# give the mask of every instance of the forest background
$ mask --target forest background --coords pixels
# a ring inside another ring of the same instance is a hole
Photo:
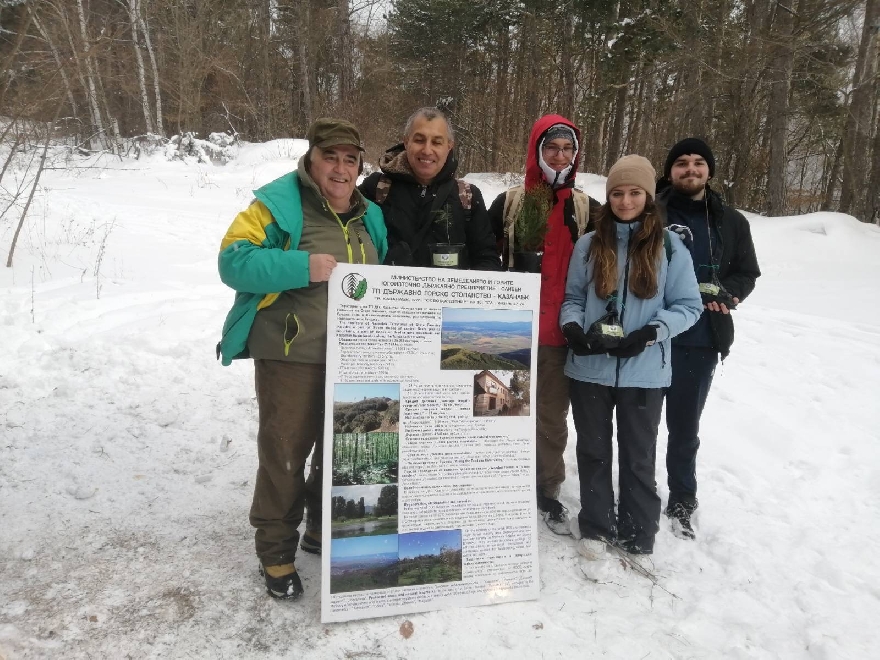
[[[361,129],[371,162],[400,138],[404,121],[415,107],[438,104],[447,111],[455,128],[461,174],[474,171],[521,172],[529,126],[542,113],[557,112],[570,117],[583,131],[581,171],[604,173],[620,155],[640,152],[660,168],[668,148],[680,138],[694,134],[708,140],[717,156],[716,184],[734,206],[774,216],[824,210],[847,212],[866,222],[880,222],[880,0],[553,0],[0,0],[0,114],[8,119],[0,128],[0,140],[20,154],[52,137],[66,138],[76,151],[124,153],[187,136],[224,132],[232,138],[253,141],[304,135],[311,120],[321,116],[347,117]],[[25,198],[22,188],[8,193],[2,214]]]

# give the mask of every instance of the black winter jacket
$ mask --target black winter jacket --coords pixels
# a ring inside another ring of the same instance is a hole
[[[427,267],[432,265],[429,243],[457,243],[466,245],[460,268],[480,270],[500,270],[501,264],[495,238],[489,223],[485,204],[479,189],[470,184],[471,206],[468,211],[462,205],[459,188],[454,175],[457,165],[454,151],[450,153],[444,166],[433,182],[425,187],[417,182],[408,164],[403,144],[398,144],[387,151],[380,160],[380,167],[391,182],[387,196],[381,205],[388,231],[389,256],[398,252],[400,245],[405,242],[412,252],[412,262],[404,265]],[[376,172],[367,177],[358,188],[366,198],[375,202],[381,173]],[[442,221],[447,210],[449,223]],[[439,193],[443,198],[435,201]],[[428,229],[425,223],[433,223]]]
[[[730,294],[742,301],[753,291],[757,278],[761,275],[748,220],[736,210],[724,204],[720,196],[707,187],[706,191],[707,199],[708,218],[720,239],[713,247],[712,263],[718,265],[718,276],[721,283]],[[720,352],[722,360],[726,358],[734,341],[734,330],[733,313],[725,314],[703,310],[708,314],[715,347]],[[660,181],[655,203],[665,212],[670,195],[675,194],[671,185],[659,190],[665,181]]]

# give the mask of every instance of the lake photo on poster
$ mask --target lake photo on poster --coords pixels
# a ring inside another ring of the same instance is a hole
[[[397,522],[398,516],[398,484],[382,484],[375,485],[335,486],[331,492],[331,535],[332,539],[362,536],[376,536],[396,534],[398,530]]]

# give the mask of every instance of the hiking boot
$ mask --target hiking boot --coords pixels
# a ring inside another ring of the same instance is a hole
[[[605,541],[600,539],[582,538],[577,544],[577,551],[583,558],[589,561],[597,561],[606,558],[607,552],[607,545]]]
[[[691,523],[691,518],[696,506],[681,502],[676,502],[666,508],[665,515],[671,520],[673,534],[679,538],[690,540],[695,539],[695,532]]]
[[[260,567],[260,573],[265,579],[268,594],[274,598],[282,600],[296,600],[303,594],[304,588],[293,563],[275,566]]]
[[[322,544],[321,531],[306,531],[303,535],[300,544],[300,548],[305,551],[314,554],[321,555]]]
[[[556,499],[550,498],[538,493],[537,497],[538,507],[542,511],[542,516],[549,529],[556,534],[564,536],[571,535],[570,521],[568,515],[568,510],[563,504]]]

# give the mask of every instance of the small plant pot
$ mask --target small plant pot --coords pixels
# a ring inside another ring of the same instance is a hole
[[[439,243],[435,244],[429,244],[432,266],[444,268],[461,268],[462,264],[462,259],[465,247],[464,244],[458,244]]]
[[[517,272],[540,273],[542,263],[543,251],[539,252],[515,252],[513,256],[514,257],[513,270]]]

